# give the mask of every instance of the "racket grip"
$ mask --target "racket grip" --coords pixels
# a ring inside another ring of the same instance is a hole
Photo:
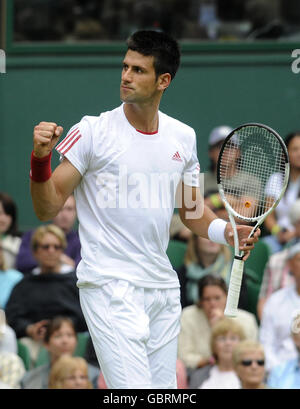
[[[239,300],[241,284],[242,280],[244,265],[244,261],[239,259],[235,258],[233,262],[230,279],[229,285],[226,305],[224,315],[230,317],[236,317],[237,313],[237,309]]]

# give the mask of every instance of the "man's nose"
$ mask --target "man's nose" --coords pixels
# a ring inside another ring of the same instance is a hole
[[[131,82],[132,80],[132,73],[130,69],[128,67],[128,69],[123,71],[122,76],[122,80],[125,82]]]

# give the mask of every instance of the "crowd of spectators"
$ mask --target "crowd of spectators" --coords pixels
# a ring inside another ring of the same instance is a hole
[[[251,264],[258,283],[253,293],[252,274],[246,266],[244,270],[238,313],[236,319],[231,319],[243,329],[245,339],[241,345],[234,346],[232,331],[222,333],[222,339],[232,353],[231,365],[228,369],[233,370],[240,380],[236,384],[234,378],[225,376],[216,359],[216,345],[214,333],[223,322],[228,280],[232,258],[232,252],[229,256],[229,267],[227,263],[226,253],[227,249],[191,235],[182,238],[179,227],[170,240],[186,241],[186,252],[182,264],[177,270],[181,285],[182,318],[178,354],[186,366],[190,388],[236,388],[300,388],[300,379],[298,374],[300,366],[300,350],[299,346],[300,322],[300,231],[300,172],[300,133],[296,131],[288,134],[285,139],[289,154],[291,171],[288,187],[281,204],[262,227],[261,248],[266,254],[251,254],[250,258],[257,257],[265,258],[264,268],[261,270],[261,260],[257,259]],[[208,138],[210,165],[209,171],[204,174],[204,192],[206,204],[225,220],[227,216],[216,185],[216,163],[223,142],[232,128],[226,124],[212,129]],[[250,298],[256,304],[255,312],[250,307]],[[239,340],[244,338],[239,334]]]
[[[224,312],[232,260],[232,253],[229,247],[217,244],[191,234],[182,226],[174,215],[175,222],[170,227],[170,240],[185,243],[186,251],[180,267],[176,268],[181,286],[182,317],[178,345],[177,378],[179,388],[228,388],[232,389],[249,388],[300,388],[299,368],[300,348],[300,198],[300,177],[296,170],[300,168],[300,132],[294,132],[292,138],[288,135],[291,165],[291,180],[286,195],[293,193],[294,200],[287,200],[284,195],[286,217],[290,223],[290,236],[277,248],[270,246],[267,261],[260,278],[256,304],[257,310],[253,312],[249,307],[249,298],[253,296],[245,268],[237,318],[224,317]],[[106,385],[82,314],[76,282],[76,267],[80,259],[80,243],[78,233],[74,228],[76,220],[76,210],[74,197],[70,196],[57,216],[49,223],[43,224],[31,231],[20,232],[18,226],[18,209],[13,199],[7,193],[0,193],[0,388],[66,389],[105,389]],[[210,173],[215,174],[215,159],[222,142],[231,128],[223,125],[213,129],[209,139],[209,151],[212,162]],[[206,203],[222,217],[226,217],[222,203],[214,186],[210,185],[205,194]],[[266,225],[262,230],[262,240],[272,237],[277,240],[279,231],[270,231]],[[273,226],[282,215],[281,209],[273,215]],[[208,172],[208,181],[213,179]]]
[[[66,42],[87,41],[102,41],[125,40],[135,29],[152,29],[165,31],[179,39],[202,40],[216,40],[297,39],[300,35],[300,8],[298,0],[188,0],[184,1],[178,0],[105,0],[100,2],[96,0],[67,0],[60,2],[53,0],[29,0],[25,3],[21,0],[14,0],[14,41],[62,41]]]

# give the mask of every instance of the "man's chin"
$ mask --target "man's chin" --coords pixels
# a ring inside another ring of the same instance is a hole
[[[121,94],[120,96],[120,100],[124,103],[133,103],[133,102],[129,97],[125,97],[125,96]]]

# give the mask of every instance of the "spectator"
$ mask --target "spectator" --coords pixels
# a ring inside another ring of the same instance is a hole
[[[11,269],[15,268],[16,260],[20,245],[21,241],[20,234],[18,230],[17,211],[17,207],[15,203],[11,197],[7,193],[0,192],[0,244],[3,252],[4,260],[5,265],[7,269]]]
[[[189,238],[190,238],[192,233],[191,230],[186,227],[181,220],[179,215],[178,213],[174,213],[171,220],[170,229],[170,239],[175,240],[184,241],[182,242],[187,242]]]
[[[291,206],[300,195],[300,131],[290,133],[286,136],[285,141],[288,151],[290,162],[290,174],[288,186],[282,199],[279,203],[274,212],[273,212],[265,219],[264,226],[272,234],[263,238],[263,239],[270,247],[273,253],[274,252],[280,251],[284,245],[294,237],[294,228],[289,218],[289,210]],[[274,183],[280,186],[283,182],[280,178],[278,174],[273,174],[268,183],[271,187]],[[268,196],[268,184],[265,192]]]
[[[4,257],[1,245],[1,242],[0,245],[0,308],[3,309],[5,308],[7,301],[14,286],[23,278],[23,274],[16,270],[11,268],[7,269],[4,261]]]
[[[47,225],[38,227],[32,236],[32,249],[40,269],[40,274],[36,275],[32,273],[27,275],[14,287],[6,306],[6,310],[7,320],[9,324],[15,331],[18,337],[29,347],[33,361],[36,359],[43,337],[47,320],[59,315],[66,315],[73,319],[77,331],[86,331],[86,326],[80,306],[78,289],[76,285],[77,279],[74,272],[62,274],[61,268],[62,264],[61,260],[61,256],[66,246],[66,240],[63,231],[58,227],[54,225]]]
[[[220,126],[213,129],[209,137],[209,142],[210,170],[204,176],[204,190],[205,204],[212,209],[217,209],[218,216],[221,217],[220,212],[227,221],[228,216],[225,211],[223,202],[218,191],[217,178],[217,167],[218,159],[223,143],[226,138],[233,130],[233,129],[227,126]],[[251,181],[250,185],[256,186],[259,191],[261,188],[261,181],[256,177],[248,172],[240,170],[238,165],[240,158],[240,150],[239,145],[237,142],[237,138],[232,138],[232,143],[230,146],[230,166],[227,170],[226,175],[226,184],[229,184],[231,191],[242,192],[243,190],[243,185],[249,183],[249,179]],[[246,216],[250,216],[244,208],[243,215]],[[235,198],[232,195],[231,200],[240,200]],[[251,209],[251,214],[253,213],[253,209]],[[225,182],[223,179],[223,186]]]
[[[297,309],[300,310],[300,243],[297,243],[289,249],[287,257],[289,264],[289,269],[294,277],[294,283],[274,292],[267,300],[264,306],[260,328],[260,340],[264,347],[266,356],[266,367],[268,371],[274,367],[289,359],[297,358],[297,351],[290,335],[290,326],[293,315]]]
[[[224,317],[224,312],[227,296],[227,287],[223,278],[210,275],[206,275],[199,280],[198,287],[199,301],[195,304],[184,308],[182,312],[181,325],[181,330],[179,335],[178,350],[178,356],[184,363],[188,370],[199,368],[211,363],[211,357],[212,353],[210,343],[211,332],[214,324]],[[257,340],[258,330],[256,319],[254,315],[246,311],[239,309],[237,317],[233,319],[241,325],[245,333],[246,339]]]
[[[212,129],[209,136],[208,143],[208,151],[210,163],[209,171],[205,173],[204,178],[204,195],[207,196],[207,193],[213,191],[218,191],[217,182],[217,166],[218,158],[223,142],[233,129],[226,125],[222,125]],[[207,198],[206,203],[212,207],[222,207],[222,202],[218,193],[217,193]]]
[[[245,339],[243,328],[236,322],[230,318],[220,319],[212,328],[211,339],[212,363],[196,370],[191,373],[189,382],[190,388],[211,389],[240,389],[240,382],[234,370],[232,356],[233,348],[241,341]]]
[[[88,376],[88,367],[87,363],[84,358],[80,357],[74,357],[66,355],[63,355],[54,363],[50,371],[49,380],[49,389],[92,389],[93,386]]]
[[[274,367],[269,375],[267,383],[269,387],[275,388],[292,389],[300,389],[300,328],[299,324],[300,320],[300,316],[298,314],[293,321],[291,335],[297,351],[297,357],[293,359],[282,362],[280,365]]]
[[[77,336],[73,322],[68,317],[57,316],[48,322],[45,328],[44,341],[44,345],[47,349],[50,357],[50,362],[41,366],[35,368],[26,373],[22,381],[22,389],[47,389],[49,384],[49,378],[50,372],[53,366],[58,360],[58,359],[64,355],[72,356],[74,354],[77,344]],[[89,379],[96,388],[99,375],[99,369],[91,365],[88,365],[88,373]]]
[[[25,373],[25,368],[22,359],[16,354],[9,352],[0,352],[0,389],[20,389],[20,384],[21,380]]]
[[[182,306],[183,308],[198,301],[198,282],[200,278],[208,274],[213,274],[222,277],[228,285],[229,281],[232,261],[232,254],[230,248],[227,246],[215,243],[205,238],[193,234],[189,240],[183,266],[177,271],[181,287],[181,294]]]
[[[248,0],[246,3],[246,12],[249,19],[251,23],[251,29],[247,35],[247,39],[255,40],[254,39],[264,40],[277,39],[282,37],[285,33],[285,28],[282,21],[281,22],[279,18],[278,11],[277,2],[266,0]]]
[[[286,244],[284,249],[271,255],[265,268],[262,283],[260,290],[257,308],[258,317],[261,320],[264,305],[269,296],[274,292],[284,287],[294,283],[294,278],[290,271],[287,258],[288,252],[288,248],[300,241],[300,199],[297,199],[290,209],[289,214],[290,221],[294,228],[294,238],[292,239]]]
[[[241,389],[261,389],[268,388],[264,382],[265,376],[265,356],[263,346],[259,343],[247,340],[239,342],[235,347],[233,351],[233,361],[235,370],[241,382]]]
[[[0,309],[0,352],[8,352],[10,353],[17,354],[18,351],[17,340],[15,332],[11,327],[7,325],[5,314],[5,311]]]
[[[81,247],[79,239],[78,232],[73,230],[72,229],[76,220],[76,209],[74,196],[72,194],[65,203],[62,209],[52,221],[54,224],[62,229],[66,236],[67,244],[65,250],[61,255],[61,261],[63,264],[63,272],[69,272],[74,270],[81,258],[80,251],[81,251]],[[37,262],[32,253],[31,248],[31,242],[33,231],[28,231],[22,236],[22,240],[18,254],[16,265],[18,270],[25,274],[30,272],[37,267]]]

